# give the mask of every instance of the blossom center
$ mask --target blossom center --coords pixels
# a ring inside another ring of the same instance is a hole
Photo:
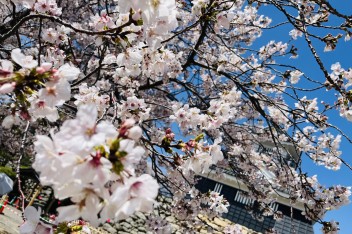
[[[40,108],[44,108],[45,106],[45,102],[44,101],[40,101],[37,103],[37,107]]]
[[[138,181],[134,183],[133,183],[130,189],[130,193],[132,198],[137,197],[138,197],[138,193],[141,188],[141,187],[143,183],[139,181]]]
[[[95,156],[92,156],[93,160],[92,158],[91,163],[93,166],[93,167],[97,167],[101,165],[101,160],[100,162],[101,156],[101,152],[99,151],[97,151]]]
[[[96,126],[95,126],[91,128],[87,128],[85,132],[85,133],[89,138],[93,136],[96,132]]]
[[[46,88],[48,95],[51,95],[56,96],[56,89],[53,87],[48,87]]]
[[[160,0],[152,0],[152,5],[155,9],[156,8],[160,5]]]

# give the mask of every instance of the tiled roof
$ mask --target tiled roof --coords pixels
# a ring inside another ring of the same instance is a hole
[[[217,217],[210,219],[207,217],[200,215],[197,217],[200,221],[198,225],[191,227],[187,227],[185,222],[176,219],[170,212],[170,208],[171,198],[163,198],[163,197],[158,200],[162,204],[157,208],[150,214],[145,214],[137,211],[134,215],[127,219],[116,223],[105,223],[101,228],[109,233],[118,234],[139,234],[146,233],[150,234],[154,233],[171,234],[198,233],[212,233],[217,234],[224,233],[224,229],[228,226],[236,225],[237,234],[261,234],[240,225],[235,224],[228,220],[223,218]],[[147,220],[150,215],[160,216],[162,220],[166,220],[170,225],[170,229],[158,232],[158,230],[153,231],[149,229],[146,225]]]

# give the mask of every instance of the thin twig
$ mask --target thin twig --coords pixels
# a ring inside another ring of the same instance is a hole
[[[21,161],[24,155],[24,150],[25,144],[27,137],[28,130],[30,125],[30,123],[28,120],[27,123],[26,127],[24,131],[23,137],[21,141],[20,152],[20,156],[17,162],[16,175],[18,183],[18,188],[22,199],[22,203],[21,207],[22,211],[22,217],[24,220],[24,213],[25,197],[21,187],[20,170]]]

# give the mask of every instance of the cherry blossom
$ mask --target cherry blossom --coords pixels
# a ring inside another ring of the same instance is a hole
[[[96,121],[98,114],[96,107],[93,105],[82,105],[77,113],[77,119],[67,120],[63,125],[59,132],[55,134],[55,138],[59,140],[63,144],[70,149],[75,152],[88,152],[93,149],[94,146],[101,144],[103,144],[106,140],[108,138],[112,139],[118,135],[113,125],[109,123],[104,121],[97,124]]]
[[[16,63],[21,66],[21,67],[30,69],[36,67],[38,64],[36,60],[34,60],[32,56],[27,56],[22,53],[20,49],[13,49],[11,53],[11,59]]]
[[[322,186],[317,178],[302,169],[307,160],[333,171],[346,167],[351,168],[341,148],[352,141],[342,122],[352,121],[352,69],[347,61],[335,61],[332,65],[323,54],[325,49],[335,57],[335,48],[350,43],[350,17],[324,1],[281,1],[145,0],[120,0],[105,2],[38,0],[34,1],[2,0],[0,4],[1,16],[0,35],[1,49],[0,76],[2,147],[19,161],[7,162],[15,168],[27,162],[38,172],[42,186],[51,186],[57,199],[71,199],[71,205],[58,207],[58,222],[84,219],[97,226],[109,219],[116,221],[127,218],[136,211],[149,212],[157,205],[156,198],[160,189],[170,192],[174,199],[169,209],[176,218],[195,228],[199,223],[198,214],[213,217],[227,211],[228,203],[224,196],[213,191],[203,194],[196,189],[200,176],[210,173],[220,177],[228,170],[248,188],[248,197],[258,202],[261,217],[271,215],[276,218],[281,215],[269,209],[278,191],[285,191],[288,202],[303,204],[306,218],[323,225],[323,232],[334,233],[339,229],[336,221],[323,221],[326,210],[338,209],[349,202],[351,188],[341,185]],[[150,219],[148,230],[170,230],[170,226],[154,215]],[[34,226],[40,212],[28,208],[36,219],[27,218],[25,226]],[[235,224],[225,228],[224,233],[241,233],[241,228]],[[309,63],[313,70],[309,71],[302,63]]]
[[[53,233],[53,230],[51,226],[43,223],[40,219],[41,212],[41,208],[39,206],[38,210],[32,206],[27,206],[24,212],[24,217],[25,215],[26,221],[20,226],[19,230],[21,234],[33,234],[31,233],[38,234],[49,234]]]

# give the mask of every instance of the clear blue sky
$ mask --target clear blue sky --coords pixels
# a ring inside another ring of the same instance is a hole
[[[307,158],[303,158],[303,170],[311,176],[317,174],[319,182],[326,186],[335,185],[339,184],[345,186],[352,186],[352,171],[344,166],[338,171],[331,171],[321,166],[317,166]],[[342,38],[335,51],[323,53],[323,45],[320,43],[315,43],[318,47],[322,59],[330,73],[330,66],[336,62],[340,62],[344,69],[352,68],[352,40],[346,43]],[[323,73],[319,69],[308,49],[305,42],[302,38],[292,42],[299,48],[299,55],[298,59],[286,61],[302,69],[308,76],[317,80],[324,81]],[[335,220],[340,222],[340,234],[352,234],[352,203],[338,210],[334,210],[327,213],[324,218],[328,221]],[[288,33],[292,28],[292,26],[287,25],[273,31],[269,31],[262,36],[254,45],[261,46],[271,40],[287,42],[289,38]],[[352,123],[342,119],[337,112],[329,115],[329,122],[338,126],[351,137],[352,135]],[[337,0],[328,2],[333,6],[345,14],[352,15],[352,0]],[[333,91],[328,94],[324,91],[305,94],[309,98],[319,97],[317,99],[328,101],[332,104],[336,99]],[[273,19],[273,24],[283,21],[283,16],[271,7],[266,7],[259,12]],[[342,158],[352,165],[352,145],[345,140],[342,140],[341,149],[343,151]],[[317,223],[314,227],[315,233],[321,233],[320,229],[321,225]],[[299,86],[305,86],[304,81],[300,81]]]

